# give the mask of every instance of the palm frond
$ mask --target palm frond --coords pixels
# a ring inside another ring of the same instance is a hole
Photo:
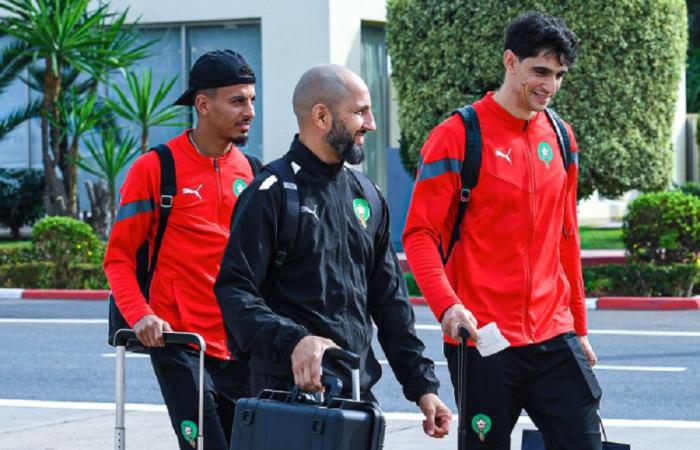
[[[0,140],[4,139],[8,134],[28,119],[39,116],[41,108],[41,102],[37,100],[22,108],[17,109],[1,119],[0,120]]]

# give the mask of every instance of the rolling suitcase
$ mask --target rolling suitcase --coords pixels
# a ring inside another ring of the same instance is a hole
[[[124,420],[125,398],[125,360],[126,348],[129,343],[138,340],[132,329],[119,329],[114,336],[114,344],[116,348],[116,401],[115,450],[125,450],[125,431]],[[200,335],[195,333],[163,332],[165,345],[180,344],[192,344],[199,348],[199,386],[204,386],[204,358],[206,347],[206,343]],[[196,449],[204,450],[203,435],[203,421],[204,401],[203,390],[200,389],[198,395],[198,418],[196,442]]]
[[[360,358],[355,354],[344,350],[330,349],[325,352],[324,358],[331,358],[346,362],[352,370],[352,400],[336,397],[342,388],[342,382],[336,378],[322,377],[328,393],[325,399],[315,399],[300,391],[296,386],[291,392],[285,391],[262,390],[258,397],[238,399],[236,407],[230,450],[379,450],[383,448],[385,420],[379,407],[373,403],[360,401],[359,372]]]

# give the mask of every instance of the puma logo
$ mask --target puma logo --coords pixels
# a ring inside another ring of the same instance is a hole
[[[204,185],[200,184],[197,188],[193,189],[189,188],[186,187],[182,189],[182,194],[193,194],[197,196],[201,201],[202,197],[199,191],[202,187]]]
[[[512,164],[511,156],[512,150],[512,148],[509,148],[507,153],[504,153],[499,150],[495,150],[495,155],[504,159],[510,164]]]
[[[310,208],[304,205],[302,205],[301,208],[301,212],[304,213],[308,213],[315,217],[317,221],[321,221],[320,220],[317,214],[317,209],[318,205],[314,205],[314,209],[313,210]]]

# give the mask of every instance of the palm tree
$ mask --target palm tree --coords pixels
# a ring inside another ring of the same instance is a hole
[[[56,168],[62,169],[58,162],[65,160],[60,144],[60,130],[56,127],[50,127],[50,123],[59,123],[61,114],[59,104],[64,83],[62,78],[66,68],[73,68],[97,80],[103,81],[111,70],[123,68],[146,56],[146,49],[151,43],[138,45],[134,26],[125,26],[126,12],[112,13],[104,3],[89,11],[91,0],[0,0],[0,7],[6,14],[0,25],[11,35],[26,45],[28,49],[23,53],[41,62],[43,70],[43,96],[41,109],[42,161],[44,166],[45,190],[44,201],[48,215],[77,215],[77,190],[70,187],[77,182],[69,173],[61,172],[64,177],[68,176],[69,189],[65,189],[63,182],[56,173]]]
[[[110,203],[111,221],[114,222],[116,215],[116,180],[119,175],[140,153],[135,138],[127,135],[120,140],[112,127],[101,129],[99,142],[93,137],[84,140],[85,145],[91,157],[91,163],[86,159],[80,159],[76,164],[83,170],[99,177],[107,182]]]
[[[2,94],[27,66],[32,59],[26,54],[27,46],[24,42],[14,40],[0,51],[0,94]],[[9,115],[0,119],[0,141],[18,126],[28,119],[38,115],[41,105],[40,101],[35,101],[24,107],[11,112]],[[0,29],[0,37],[5,36],[5,32]]]
[[[107,102],[109,106],[116,114],[140,127],[141,131],[141,154],[146,153],[149,148],[149,128],[157,125],[182,127],[188,125],[176,121],[181,111],[179,107],[171,105],[160,106],[172,88],[178,76],[174,76],[171,80],[163,80],[159,85],[154,96],[152,96],[152,72],[149,68],[143,72],[140,78],[133,72],[127,72],[126,77],[127,85],[131,100],[127,96],[123,89],[115,83],[112,86],[119,100],[108,99]]]

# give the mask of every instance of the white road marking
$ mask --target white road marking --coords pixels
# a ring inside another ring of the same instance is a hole
[[[618,330],[612,329],[608,330],[604,329],[589,329],[588,334],[610,335],[648,336],[671,337],[700,337],[700,332],[690,331],[657,331],[635,330]],[[416,324],[415,327],[417,330],[436,331],[441,331],[440,325],[434,324]]]
[[[15,399],[0,399],[0,407],[18,407],[48,409],[92,410],[115,411],[115,403],[79,402],[51,401]],[[628,419],[604,419],[604,425],[611,427],[652,428],[675,429],[700,429],[700,421]],[[146,404],[128,403],[124,406],[127,411],[144,412],[167,412],[165,405],[157,404]],[[422,421],[425,417],[419,413],[393,412],[384,412],[385,418],[390,421]],[[521,424],[532,424],[530,418],[522,415],[517,422]],[[457,415],[453,415],[453,420],[458,420]]]
[[[47,319],[25,318],[0,318],[0,323],[11,323],[34,324],[106,324],[108,323],[107,319]]]
[[[125,355],[126,358],[149,358],[149,354],[127,352]],[[116,353],[103,353],[101,356],[103,357],[112,358],[116,358]]]
[[[607,365],[603,365],[597,364],[594,368],[594,370],[606,370],[629,371],[661,372],[682,372],[688,369],[685,367],[675,367],[653,366],[629,366]],[[447,366],[447,361],[434,361],[435,366]],[[389,365],[388,360],[378,360],[379,363],[383,365]]]

